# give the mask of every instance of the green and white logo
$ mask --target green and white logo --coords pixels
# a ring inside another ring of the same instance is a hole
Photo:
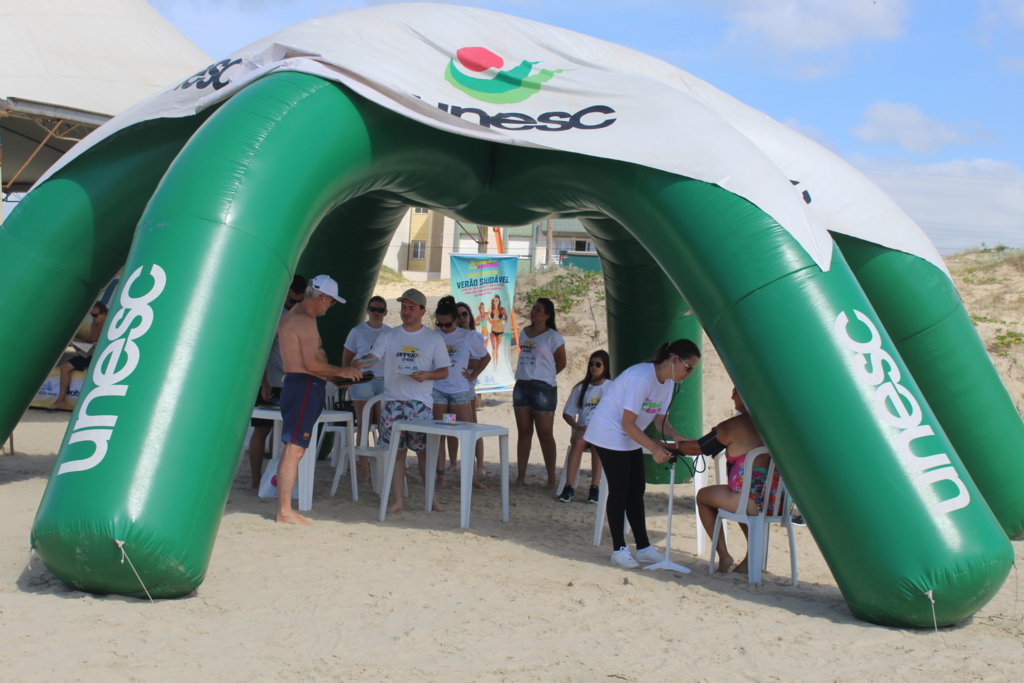
[[[496,104],[508,104],[522,102],[540,91],[542,85],[564,70],[540,69],[534,73],[534,67],[540,63],[524,60],[516,67],[503,71],[504,59],[484,47],[463,47],[456,52],[456,57],[450,60],[445,71],[445,79],[452,85],[469,96],[481,101]],[[471,74],[482,74],[477,76]]]

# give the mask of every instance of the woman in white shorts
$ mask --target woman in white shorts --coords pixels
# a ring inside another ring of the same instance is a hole
[[[432,390],[434,419],[441,419],[445,413],[453,413],[458,421],[471,422],[473,417],[472,406],[475,398],[471,381],[476,379],[477,371],[468,369],[470,361],[489,357],[480,336],[457,325],[458,313],[454,297],[446,296],[439,301],[435,315],[438,330],[446,347],[450,363],[449,372],[447,379],[434,381]],[[445,485],[445,446],[452,454],[453,460],[457,459],[458,439],[449,437],[440,440],[437,464],[438,488]],[[474,483],[479,489],[484,487],[474,475]]]

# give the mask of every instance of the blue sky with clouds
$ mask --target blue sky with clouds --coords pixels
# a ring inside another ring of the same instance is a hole
[[[1024,247],[1024,0],[571,0],[481,0],[453,3],[483,7],[585,33],[659,57],[819,141],[867,173],[930,235],[943,254],[984,243]],[[306,0],[150,0],[156,9],[212,57],[219,58],[263,36],[300,21],[382,2]]]

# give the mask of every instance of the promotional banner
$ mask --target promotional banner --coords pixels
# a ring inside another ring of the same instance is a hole
[[[490,363],[478,380],[476,391],[480,393],[503,391],[511,391],[514,383],[514,373],[511,360],[513,341],[513,335],[517,333],[510,322],[515,290],[518,257],[514,255],[451,254],[451,291],[457,302],[466,302],[474,313],[475,329],[484,336],[486,349],[491,356]]]

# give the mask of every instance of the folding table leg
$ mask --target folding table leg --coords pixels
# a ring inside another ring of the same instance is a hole
[[[461,470],[460,493],[460,528],[468,528],[469,526],[472,491],[473,471],[475,467],[475,451],[476,439],[465,435],[460,435],[459,442],[462,457],[460,464]]]
[[[436,434],[427,434],[426,457],[425,494],[425,510],[429,512],[433,509],[433,501],[436,482],[436,472],[438,460],[438,452],[440,440],[440,436]]]
[[[502,522],[508,522],[509,516],[509,461],[508,438],[508,434],[499,435],[499,445],[501,477],[502,517]]]
[[[397,456],[398,444],[401,431],[393,428],[384,476],[382,482],[382,490],[380,496],[381,500],[379,512],[379,521],[384,521],[388,504]]]

